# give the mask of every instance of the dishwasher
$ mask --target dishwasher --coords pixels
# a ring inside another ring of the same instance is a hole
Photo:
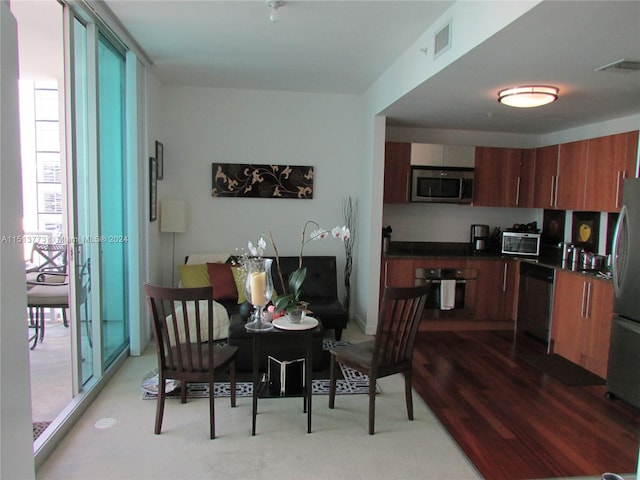
[[[519,299],[516,326],[516,339],[525,336],[535,339],[540,346],[540,350],[549,353],[554,277],[555,272],[553,268],[533,263],[521,262],[520,271]]]

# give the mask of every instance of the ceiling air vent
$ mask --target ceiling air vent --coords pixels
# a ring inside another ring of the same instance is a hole
[[[450,47],[451,41],[451,22],[449,21],[435,36],[434,54],[434,58],[436,58]]]
[[[603,66],[596,69],[596,71],[604,71],[625,73],[629,73],[637,71],[640,71],[640,61],[631,61],[622,59]]]

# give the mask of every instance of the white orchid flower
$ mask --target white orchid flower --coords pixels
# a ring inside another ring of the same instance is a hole
[[[314,231],[310,234],[310,239],[313,240],[319,240],[323,239],[327,237],[328,233],[325,229],[320,228]]]
[[[341,227],[337,226],[333,228],[331,233],[334,238],[339,238],[343,240],[343,241],[348,239],[349,237],[350,239],[350,233],[349,229],[345,226]]]

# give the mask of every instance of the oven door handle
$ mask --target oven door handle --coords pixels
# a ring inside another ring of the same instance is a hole
[[[425,280],[430,282],[433,284],[440,284],[442,280],[448,280],[446,279],[425,279]],[[450,279],[456,281],[456,284],[466,284],[468,280],[464,279]]]

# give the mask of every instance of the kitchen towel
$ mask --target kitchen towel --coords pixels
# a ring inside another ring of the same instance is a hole
[[[450,310],[455,308],[456,284],[456,279],[442,279],[440,287],[440,310]]]

